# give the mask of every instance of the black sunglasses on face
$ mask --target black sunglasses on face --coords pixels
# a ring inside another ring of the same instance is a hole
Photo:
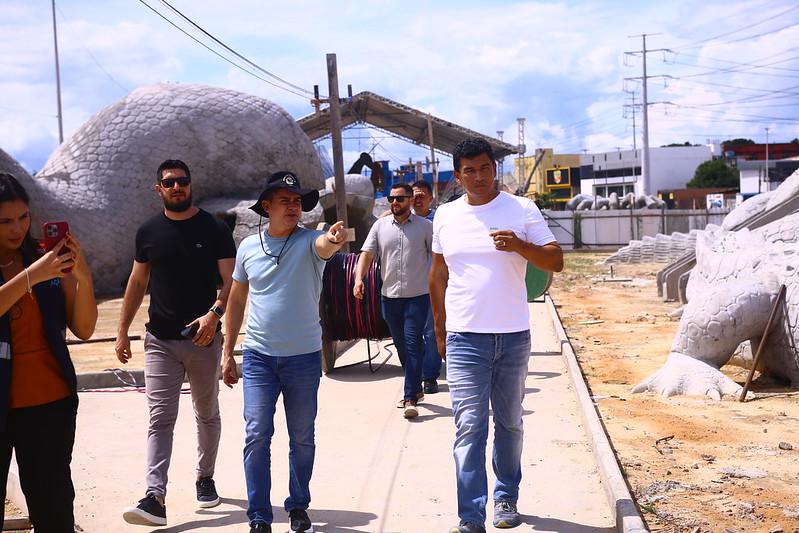
[[[182,187],[187,187],[191,183],[191,179],[187,177],[180,177],[178,178],[168,178],[160,180],[160,185],[166,188],[170,188],[174,187],[176,183]]]
[[[409,196],[387,196],[388,201],[389,203],[393,203],[395,201],[402,203],[406,201],[406,200],[410,198]]]

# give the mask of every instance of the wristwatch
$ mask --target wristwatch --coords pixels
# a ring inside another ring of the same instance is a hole
[[[217,306],[213,306],[208,310],[214,313],[220,318],[222,318],[224,314],[224,310],[221,307]]]

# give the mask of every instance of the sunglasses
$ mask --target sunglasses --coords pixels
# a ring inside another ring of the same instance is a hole
[[[177,184],[183,187],[187,187],[191,183],[191,179],[187,177],[182,177],[178,178],[168,178],[160,180],[161,186],[168,188],[172,188]]]
[[[387,196],[387,199],[389,203],[393,203],[395,201],[402,203],[404,202],[411,197],[407,196]]]

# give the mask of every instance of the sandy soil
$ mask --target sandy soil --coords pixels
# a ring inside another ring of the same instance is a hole
[[[720,402],[700,397],[683,396],[667,398],[651,394],[631,394],[631,388],[663,365],[678,327],[678,320],[668,315],[680,307],[679,303],[663,302],[657,295],[655,275],[663,265],[615,265],[612,282],[608,265],[594,265],[608,254],[567,254],[565,272],[556,276],[550,291],[581,365],[631,489],[652,532],[799,532],[799,500],[795,494],[799,475],[799,392],[757,378],[750,389],[758,395],[756,400],[740,403],[737,398],[725,398]],[[749,371],[728,365],[721,370],[743,386]]]

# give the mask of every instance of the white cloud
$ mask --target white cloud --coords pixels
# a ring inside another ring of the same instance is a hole
[[[649,80],[649,101],[670,101],[683,107],[650,108],[651,145],[718,138],[749,137],[762,143],[767,126],[773,143],[799,137],[796,90],[782,98],[774,92],[766,101],[710,106],[761,91],[775,91],[796,85],[796,72],[783,71],[795,78],[778,78],[780,71],[761,69],[688,78],[691,74],[725,67],[724,61],[767,63],[770,55],[794,61],[774,66],[796,67],[794,43],[799,41],[799,25],[782,29],[799,11],[774,17],[794,7],[792,0],[696,2],[675,0],[668,4],[609,0],[546,2],[502,1],[493,3],[447,0],[437,2],[357,0],[336,3],[307,0],[267,4],[259,0],[235,0],[221,4],[208,0],[172,0],[172,4],[212,35],[268,71],[310,92],[315,84],[327,95],[326,53],[337,54],[340,94],[345,95],[349,83],[355,92],[371,91],[491,136],[503,129],[506,142],[517,143],[517,117],[525,117],[528,154],[538,147],[550,147],[563,154],[632,147],[631,109],[624,118],[624,105],[632,102],[622,90],[624,77],[641,77],[641,59],[632,67],[623,66],[623,52],[641,49],[640,33],[648,33],[647,49],[672,48],[681,52],[672,63],[662,63],[659,54],[648,54],[648,75],[669,75],[676,79],[665,89],[656,77]],[[313,112],[307,97],[280,90],[237,69],[171,26],[141,2],[66,0],[57,2],[65,134],[75,130],[93,114],[138,87],[164,81],[216,85],[262,96],[278,103],[297,118]],[[57,131],[50,6],[25,0],[4,0],[0,60],[5,72],[0,82],[0,146],[31,168],[39,168],[57,143]],[[424,158],[430,151],[374,132],[380,149],[391,159]],[[358,154],[366,142],[361,139],[345,142],[348,153]],[[166,14],[163,4],[148,0],[149,4]],[[640,147],[640,109],[635,132]],[[793,117],[793,122],[767,119]]]

